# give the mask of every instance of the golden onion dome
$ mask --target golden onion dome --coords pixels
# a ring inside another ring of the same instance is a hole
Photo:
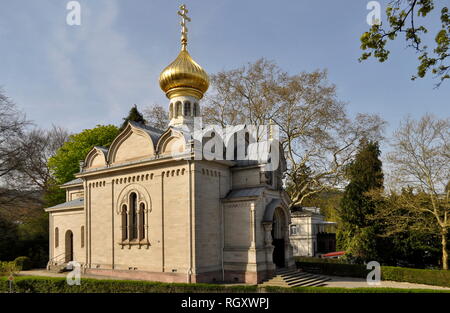
[[[164,69],[160,75],[159,81],[161,89],[165,92],[167,97],[170,99],[177,96],[193,96],[199,99],[201,99],[209,87],[209,78],[207,74],[201,66],[193,60],[184,46],[177,58],[168,66]]]

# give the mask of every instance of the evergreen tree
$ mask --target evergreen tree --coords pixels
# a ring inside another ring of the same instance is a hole
[[[124,120],[124,121],[120,129],[121,132],[127,125],[129,121],[131,121],[141,123],[145,125],[147,122],[144,117],[143,114],[140,113],[135,104],[130,110],[128,116],[122,119]]]
[[[380,191],[383,187],[384,176],[382,170],[382,163],[380,159],[380,153],[379,144],[375,142],[362,141],[354,161],[349,164],[346,169],[346,173],[349,183],[346,187],[340,205],[339,213],[341,222],[338,237],[338,246],[361,261],[370,261],[369,259],[376,257],[376,227],[368,217],[375,212],[376,205],[376,201],[368,194],[369,192]]]

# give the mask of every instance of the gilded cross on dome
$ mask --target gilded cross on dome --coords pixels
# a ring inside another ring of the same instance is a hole
[[[182,46],[182,50],[186,50],[187,42],[188,42],[187,35],[188,31],[186,22],[191,22],[191,20],[187,15],[188,11],[189,12],[185,4],[184,4],[180,6],[180,11],[178,11],[178,13],[182,18],[181,22],[182,30],[182,35],[181,40]]]

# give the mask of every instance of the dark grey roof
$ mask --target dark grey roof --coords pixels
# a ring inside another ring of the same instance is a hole
[[[76,178],[78,179],[75,179],[66,183],[61,185],[62,186],[68,186],[82,184],[83,182],[84,181],[80,178]]]
[[[45,209],[47,211],[61,210],[65,209],[82,208],[84,207],[84,198],[79,198],[74,200],[66,202],[65,202],[61,204]]]
[[[239,198],[244,197],[259,197],[265,189],[265,187],[254,187],[250,188],[236,189],[230,191],[226,198],[227,199]]]
[[[160,137],[164,132],[164,131],[144,124],[132,121],[129,121],[129,123],[133,126],[141,129],[148,133],[154,142],[155,146],[156,144],[156,143]]]
[[[303,216],[322,215],[321,212],[320,208],[316,207],[308,207],[296,206],[292,209],[291,214],[292,215],[299,216]]]

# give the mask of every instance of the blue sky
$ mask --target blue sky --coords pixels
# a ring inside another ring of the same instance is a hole
[[[163,0],[80,0],[82,11],[82,26],[70,26],[66,24],[66,0],[2,0],[0,7],[0,85],[36,125],[49,128],[52,124],[64,126],[74,132],[100,124],[119,124],[132,105],[136,104],[141,108],[157,103],[165,105],[169,103],[159,88],[158,79],[160,71],[175,58],[179,50],[180,27],[177,12],[180,2]],[[390,61],[381,64],[373,60],[359,63],[359,37],[366,30],[367,0],[332,1],[328,0],[283,0],[277,1],[255,0],[186,0],[192,21],[189,25],[189,52],[210,73],[235,68],[263,57],[272,60],[291,73],[327,68],[329,73],[329,80],[337,85],[339,98],[348,103],[349,113],[377,113],[390,123],[389,130],[396,128],[400,120],[408,114],[417,117],[429,112],[442,117],[450,117],[450,81],[436,89],[432,88],[437,81],[431,77],[413,82],[409,79],[415,72],[417,61],[415,52],[405,48],[404,40],[393,44]],[[384,10],[387,1],[380,1]]]

